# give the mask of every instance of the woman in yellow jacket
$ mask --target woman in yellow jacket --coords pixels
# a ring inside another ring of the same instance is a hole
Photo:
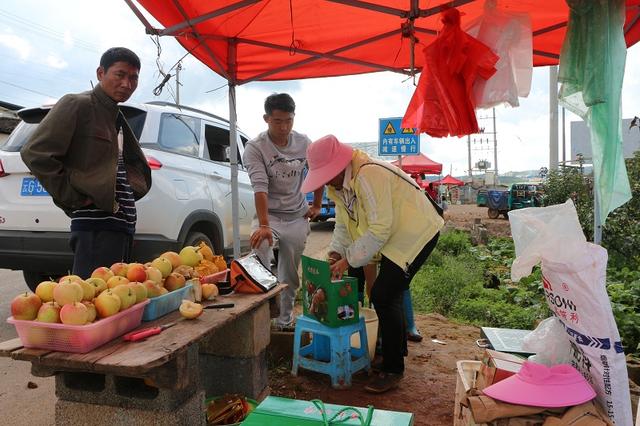
[[[301,189],[303,193],[312,192],[324,185],[328,185],[328,197],[336,203],[336,223],[329,253],[333,277],[340,277],[348,268],[365,266],[379,253],[380,269],[371,292],[371,300],[378,316],[381,333],[383,362],[380,372],[364,389],[377,393],[388,391],[398,385],[404,371],[404,357],[407,351],[407,344],[403,313],[403,291],[408,289],[412,279],[436,245],[440,230],[444,223],[433,205],[411,178],[391,164],[372,159],[364,153],[338,141],[334,135],[328,135],[311,144],[307,150],[308,172]]]

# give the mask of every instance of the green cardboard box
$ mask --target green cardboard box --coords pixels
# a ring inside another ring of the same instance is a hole
[[[310,401],[299,400],[269,396],[242,422],[243,426],[325,426],[320,409]],[[414,413],[398,412],[374,409],[370,426],[412,426],[414,422]],[[333,424],[361,426],[360,420],[354,415],[353,411],[346,411],[343,416],[339,416]],[[330,404],[324,404],[327,420],[346,406]],[[365,420],[367,415],[367,408],[354,407]]]
[[[302,256],[302,273],[303,311],[304,315],[315,319],[325,325],[331,327],[338,327],[355,323],[359,321],[358,291],[358,283],[356,278],[345,276],[340,280],[331,280],[329,262]]]

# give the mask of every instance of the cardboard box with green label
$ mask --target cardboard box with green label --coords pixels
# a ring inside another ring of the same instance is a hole
[[[302,273],[303,311],[304,315],[315,319],[325,325],[331,327],[338,327],[355,323],[359,321],[358,297],[358,283],[356,278],[345,276],[339,280],[331,280],[331,274],[328,262],[308,257],[302,255]]]

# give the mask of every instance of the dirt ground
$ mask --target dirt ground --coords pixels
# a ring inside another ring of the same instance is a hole
[[[347,390],[335,390],[331,388],[329,376],[301,369],[296,378],[290,375],[291,360],[271,366],[269,374],[272,395],[308,400],[316,398],[328,403],[363,407],[369,405],[382,409],[411,412],[415,413],[415,425],[432,426],[453,424],[453,414],[457,373],[455,364],[459,360],[473,360],[481,356],[482,352],[474,342],[481,337],[478,327],[457,324],[438,314],[416,315],[417,325],[425,339],[419,343],[409,343],[409,356],[405,359],[406,370],[401,386],[397,389],[381,395],[369,394],[362,389],[368,378],[365,372],[360,372],[353,377],[353,386]],[[462,205],[453,205],[445,212],[446,226],[461,229],[470,229],[476,218],[481,218],[491,235],[510,236],[509,222],[503,218],[491,220],[487,217],[486,208]],[[330,239],[332,228],[331,223],[312,225],[313,230],[305,254],[321,258]],[[434,338],[447,344],[434,343]]]

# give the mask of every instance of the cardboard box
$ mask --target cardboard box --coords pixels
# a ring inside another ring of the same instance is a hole
[[[500,381],[517,373],[520,369],[525,359],[513,354],[495,351],[496,350],[486,349],[480,367],[480,373],[478,378],[477,389],[481,390],[490,385]]]
[[[358,289],[358,283],[356,278],[344,276],[342,280],[331,280],[329,262],[302,256],[302,275],[303,311],[304,315],[315,319],[325,325],[331,327],[338,327],[355,323],[359,321]]]

